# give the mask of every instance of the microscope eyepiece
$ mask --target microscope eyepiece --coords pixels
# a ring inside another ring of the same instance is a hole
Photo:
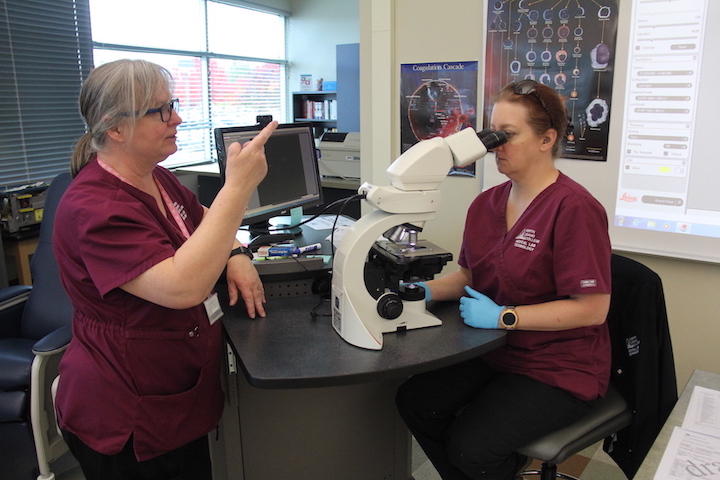
[[[506,133],[502,130],[494,131],[490,129],[485,129],[478,133],[478,136],[483,144],[486,146],[487,150],[491,150],[500,146],[507,142],[508,139]]]

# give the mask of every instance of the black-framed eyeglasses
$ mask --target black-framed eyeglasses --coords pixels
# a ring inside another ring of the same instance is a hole
[[[170,101],[170,102],[163,105],[161,107],[149,109],[145,112],[145,115],[156,113],[160,113],[161,121],[166,122],[170,120],[173,111],[178,112],[180,107],[180,103],[179,99],[175,98]],[[122,113],[119,115],[126,116],[139,115],[140,113],[138,110],[133,113]]]
[[[530,79],[526,79],[513,84],[513,93],[520,95],[531,95],[539,101],[543,109],[546,113],[550,121],[551,128],[555,128],[554,122],[551,114],[544,101],[540,95],[537,91],[538,83],[535,81]]]
[[[180,107],[179,99],[175,98],[168,103],[162,105],[161,107],[157,108],[148,109],[145,114],[160,113],[161,121],[166,122],[170,120],[173,111],[178,112]]]

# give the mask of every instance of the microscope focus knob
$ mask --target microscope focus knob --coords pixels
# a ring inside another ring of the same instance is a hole
[[[403,308],[403,303],[399,296],[395,293],[391,292],[387,292],[380,297],[377,302],[377,309],[378,313],[381,317],[389,320],[393,320],[397,318],[402,314]]]

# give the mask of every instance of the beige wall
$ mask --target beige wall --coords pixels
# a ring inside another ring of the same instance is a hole
[[[484,2],[473,0],[360,0],[361,86],[361,120],[363,163],[362,179],[378,184],[388,184],[385,169],[399,155],[399,68],[402,63],[445,61],[479,61],[482,70],[484,46]],[[683,387],[694,369],[720,372],[720,265],[634,254],[626,254],[650,266],[662,277],[665,288],[679,387]],[[436,220],[429,222],[422,236],[457,255],[466,207],[483,186],[482,178],[471,179],[449,177],[441,186],[443,204]],[[594,170],[607,165],[590,162],[561,161],[560,167],[583,184],[592,178]],[[492,162],[484,168],[478,168],[480,178],[484,169],[488,173],[485,186],[494,183]],[[626,12],[628,3],[621,5]],[[619,39],[627,33],[619,32]]]
[[[355,43],[359,42],[359,27],[358,0],[291,0],[292,11],[288,22],[287,39],[288,47],[287,52],[289,63],[288,73],[289,91],[300,91],[300,74],[312,74],[314,84],[319,77],[329,81],[336,81],[336,45]]]

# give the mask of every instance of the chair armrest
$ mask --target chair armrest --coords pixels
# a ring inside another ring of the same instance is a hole
[[[46,356],[52,355],[64,351],[72,339],[72,327],[70,323],[61,327],[48,334],[33,345],[33,352],[35,355]]]
[[[32,288],[31,286],[21,285],[16,285],[8,287],[0,289],[0,311],[22,302],[26,300],[29,295]]]
[[[25,305],[33,287],[22,285],[0,288],[0,338],[10,338],[20,336],[21,328],[21,321]]]

